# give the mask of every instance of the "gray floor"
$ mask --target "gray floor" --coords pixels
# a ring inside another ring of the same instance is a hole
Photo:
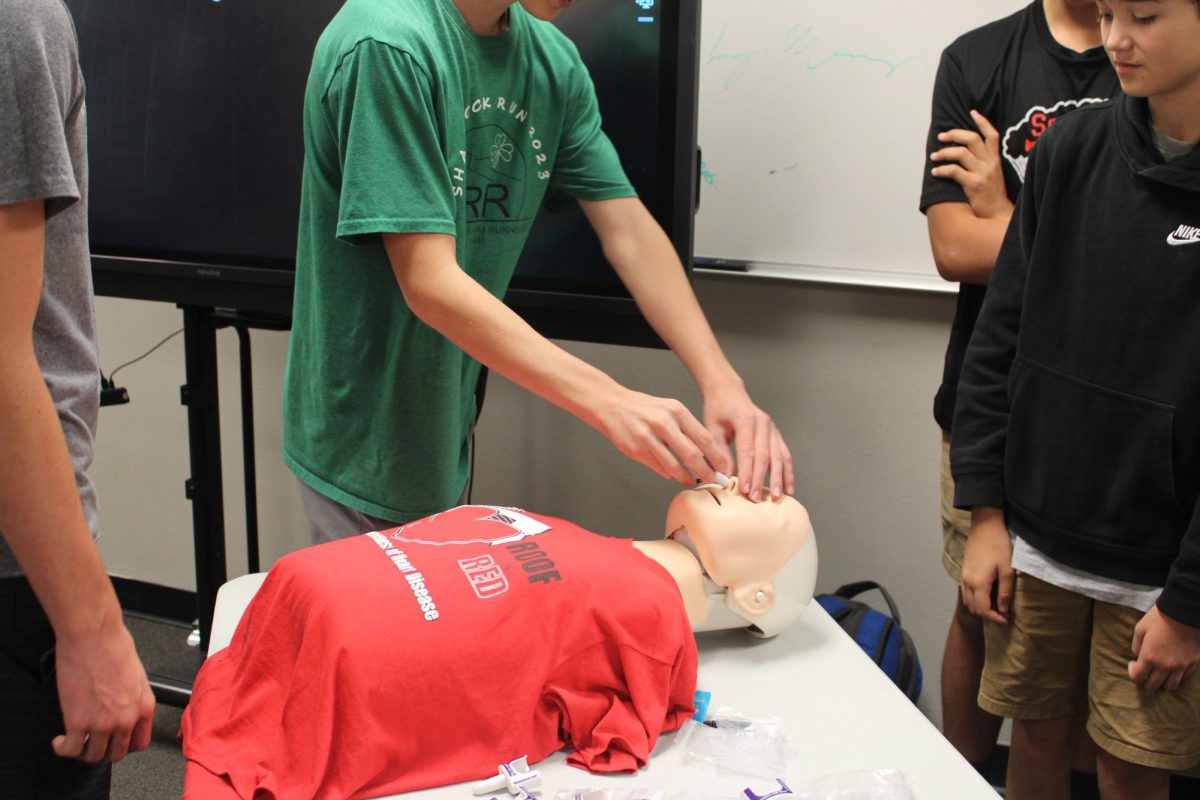
[[[185,765],[178,737],[182,710],[159,702],[156,710],[152,742],[147,750],[130,756],[114,765],[111,798],[115,800],[163,800],[182,797]],[[137,643],[139,653],[152,678],[156,675],[178,681],[191,682],[200,664],[199,651],[185,644],[191,628],[130,615],[126,615],[126,622]]]

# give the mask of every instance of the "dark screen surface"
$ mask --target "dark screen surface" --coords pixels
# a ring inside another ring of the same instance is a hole
[[[76,22],[88,95],[92,250],[107,266],[140,259],[137,270],[171,278],[172,270],[217,281],[293,269],[303,152],[301,115],[304,89],[315,42],[342,2],[332,0],[66,0]],[[694,72],[679,76],[678,63],[695,63],[694,24],[681,35],[678,4],[647,0],[583,1],[561,13],[557,24],[576,42],[595,83],[605,126],[640,197],[668,231],[685,261],[691,247],[690,217],[695,112],[678,124],[678,83],[683,76],[694,99]],[[521,304],[537,304],[540,291],[554,293],[550,306],[594,313],[601,298],[629,298],[601,254],[598,243],[575,203],[552,203],[566,210],[541,213],[512,283]]]

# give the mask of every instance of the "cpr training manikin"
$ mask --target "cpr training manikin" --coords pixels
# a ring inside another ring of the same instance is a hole
[[[752,503],[738,491],[736,479],[725,486],[709,484],[679,493],[668,509],[665,539],[639,542],[592,534],[567,521],[511,508],[464,505],[403,526],[310,547],[287,555],[274,565],[243,616],[228,647],[209,657],[197,677],[181,730],[187,765],[185,799],[368,798],[494,776],[498,765],[526,754],[530,765],[565,747],[569,764],[595,772],[631,771],[643,767],[660,734],[676,730],[692,716],[698,663],[694,632],[742,627],[759,636],[774,636],[799,617],[811,599],[816,575],[816,545],[804,506],[791,497]]]

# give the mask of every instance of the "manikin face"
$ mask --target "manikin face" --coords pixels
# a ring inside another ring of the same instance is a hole
[[[727,488],[709,484],[679,493],[672,502],[667,514],[666,534],[694,550],[711,582],[724,588],[725,603],[732,611],[769,633],[767,621],[785,626],[801,613],[811,597],[816,565],[816,552],[808,515],[803,506],[790,496],[751,503],[739,490],[735,479]],[[780,611],[780,620],[772,619],[771,611]]]
[[[1129,95],[1139,97],[1200,97],[1200,6],[1193,0],[1102,0],[1097,2],[1103,44],[1116,70],[1123,90]]]
[[[572,4],[572,0],[518,0],[525,10],[537,19],[548,21],[554,20],[563,9],[567,8]]]

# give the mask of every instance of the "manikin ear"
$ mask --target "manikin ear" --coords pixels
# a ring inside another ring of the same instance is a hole
[[[737,613],[750,617],[758,616],[771,610],[775,604],[775,593],[773,584],[769,583],[755,586],[740,587],[736,589],[731,588],[727,589],[726,601]]]

